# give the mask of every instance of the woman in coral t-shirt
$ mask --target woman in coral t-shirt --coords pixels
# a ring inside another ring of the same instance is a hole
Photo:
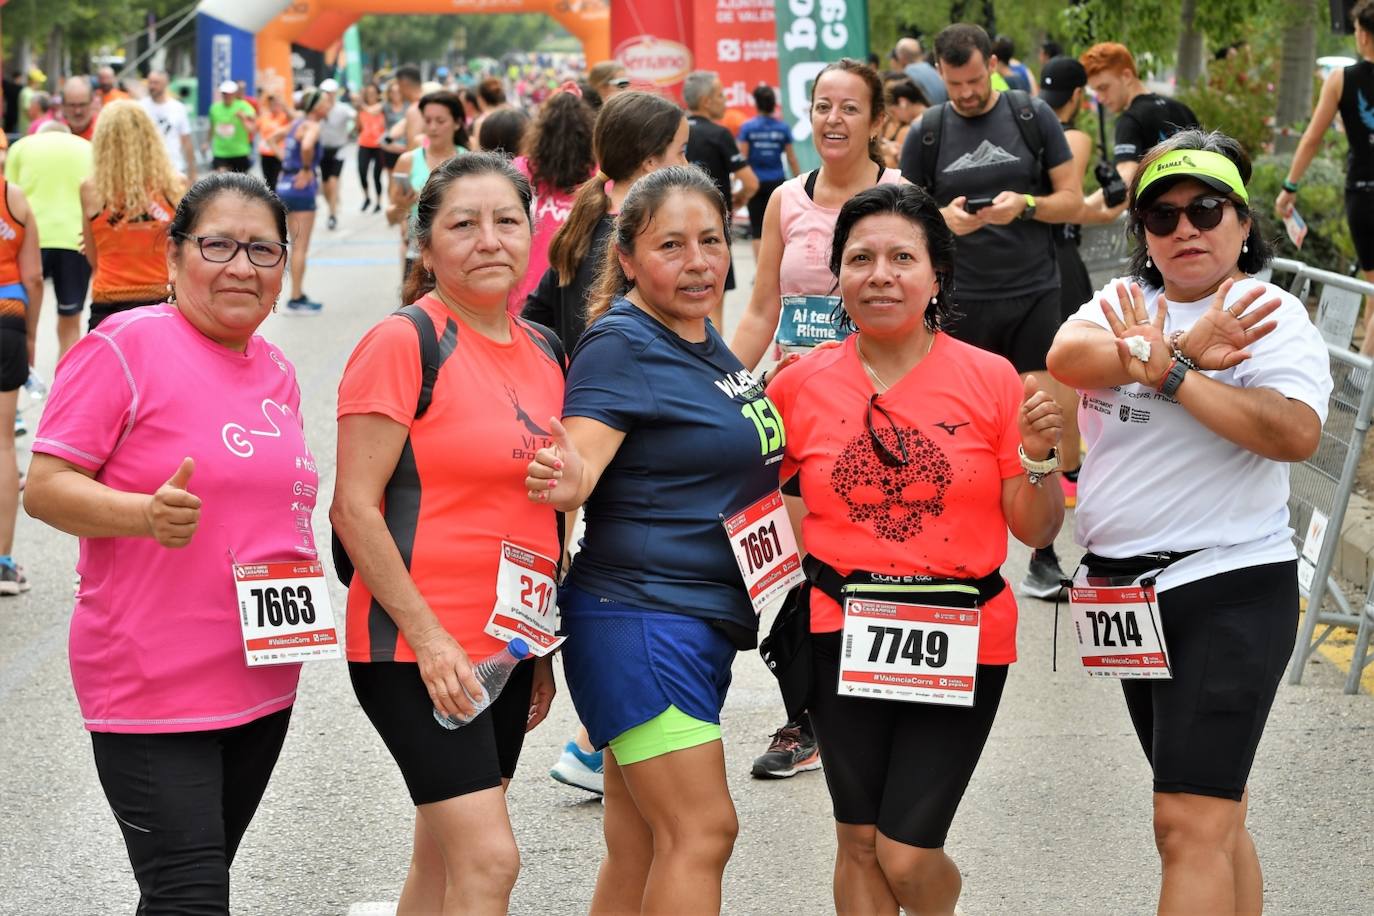
[[[78,342],[61,362],[36,437],[24,502],[29,514],[81,539],[80,580],[68,644],[73,682],[105,795],[120,825],[140,888],[140,912],[228,912],[230,863],[263,795],[286,735],[299,677],[299,663],[247,667],[232,563],[318,565],[311,524],[318,482],[313,458],[304,438],[296,373],[280,351],[255,333],[280,294],[286,251],[286,215],[281,203],[256,176],[218,171],[194,185],[178,206],[166,249],[175,301],[119,312]]]
[[[505,911],[520,859],[507,813],[504,788],[514,773],[525,734],[544,718],[555,693],[550,657],[520,663],[495,701],[463,727],[447,731],[433,714],[472,716],[472,697],[483,696],[472,666],[506,646],[493,631],[494,608],[511,597],[503,585],[511,551],[546,558],[547,581],[549,592],[560,546],[555,511],[527,500],[521,483],[534,452],[552,443],[548,418],[561,413],[564,387],[560,356],[549,340],[553,333],[508,315],[506,298],[524,271],[530,242],[528,183],[498,154],[471,154],[448,159],[433,170],[418,199],[414,235],[419,257],[402,297],[424,311],[418,320],[432,322],[442,363],[427,411],[415,418],[423,381],[417,327],[402,315],[385,318],[364,336],[349,361],[339,391],[338,473],[330,520],[356,567],[348,598],[348,660],[356,696],[400,768],[416,809],[415,845],[401,906],[405,912]]]
[[[945,837],[992,725],[1015,649],[1016,603],[999,570],[1007,555],[1007,531],[1032,547],[1051,543],[1063,520],[1062,493],[1048,474],[1062,425],[1061,409],[1031,378],[1024,386],[1007,360],[962,343],[939,330],[949,311],[955,240],[930,196],[911,185],[879,185],[854,197],[839,210],[830,260],[854,334],[838,347],[816,350],[779,374],[767,391],[783,417],[787,442],[781,473],[785,494],[801,486],[807,579],[779,620],[809,619],[809,686],[788,698],[789,713],[810,709],[838,826],[835,898],[840,911],[950,912],[959,896],[959,872],[943,850]]]

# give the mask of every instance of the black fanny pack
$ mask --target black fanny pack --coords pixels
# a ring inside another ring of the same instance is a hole
[[[1149,572],[1163,569],[1200,551],[1199,550],[1176,552],[1160,552],[1125,558],[1107,558],[1089,552],[1084,555],[1080,562],[1086,568],[1088,576],[1092,578],[1127,579],[1132,581]]]
[[[806,556],[802,564],[808,580],[788,594],[759,650],[764,661],[778,680],[789,720],[795,720],[809,705],[812,680],[810,617],[810,594],[813,587],[828,596],[843,608],[846,598],[861,595],[879,600],[918,601],[923,604],[966,608],[982,606],[1002,592],[1007,585],[998,569],[978,579],[959,579],[924,576],[897,576],[860,571],[845,576],[813,556]]]

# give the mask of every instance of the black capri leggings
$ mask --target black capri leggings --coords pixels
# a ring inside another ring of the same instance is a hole
[[[1173,675],[1171,680],[1122,680],[1127,709],[1144,752],[1152,766],[1156,793],[1187,793],[1239,801],[1242,797],[1275,695],[1296,640],[1298,612],[1297,563],[1289,561],[1229,571],[1164,591],[1159,597],[1159,613]]]
[[[838,695],[841,633],[812,634],[812,697],[809,708],[837,823],[875,826],[887,838],[919,848],[941,849],[992,727],[1010,666],[978,664],[973,708],[966,708]]]
[[[382,193],[382,173],[384,165],[383,150],[379,147],[368,147],[358,146],[358,171],[361,185],[365,195],[369,195],[368,180],[368,171],[372,170],[373,183],[375,191],[375,199],[380,200]]]
[[[291,714],[290,707],[237,727],[207,731],[150,734],[91,732],[98,776],[122,832],[140,892],[138,916],[226,916],[229,912],[229,867],[260,802],[285,739]]]

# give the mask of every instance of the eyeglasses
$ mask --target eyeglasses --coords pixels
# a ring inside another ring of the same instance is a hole
[[[196,242],[203,260],[213,263],[228,263],[235,258],[240,250],[246,251],[249,262],[254,266],[262,268],[272,268],[281,264],[287,252],[287,245],[283,243],[262,241],[242,242],[230,238],[210,236],[197,236],[186,234],[180,234],[180,239]]]
[[[883,462],[890,465],[903,466],[909,464],[910,460],[905,444],[902,430],[898,428],[890,414],[877,402],[879,395],[876,393],[869,398],[865,419],[865,426],[875,450]],[[883,440],[883,436],[875,428],[873,420],[875,411],[884,419],[895,440],[897,450],[895,454]]]
[[[1174,232],[1178,225],[1180,214],[1186,213],[1190,224],[1200,231],[1208,231],[1217,227],[1221,221],[1224,214],[1224,206],[1231,201],[1223,197],[1203,196],[1195,199],[1182,208],[1167,204],[1161,204],[1150,207],[1141,212],[1140,217],[1145,229],[1152,235],[1163,236]]]

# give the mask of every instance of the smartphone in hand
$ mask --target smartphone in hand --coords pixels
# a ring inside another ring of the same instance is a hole
[[[993,205],[994,199],[990,197],[967,198],[964,205],[965,211],[971,214],[974,214],[985,208]]]

